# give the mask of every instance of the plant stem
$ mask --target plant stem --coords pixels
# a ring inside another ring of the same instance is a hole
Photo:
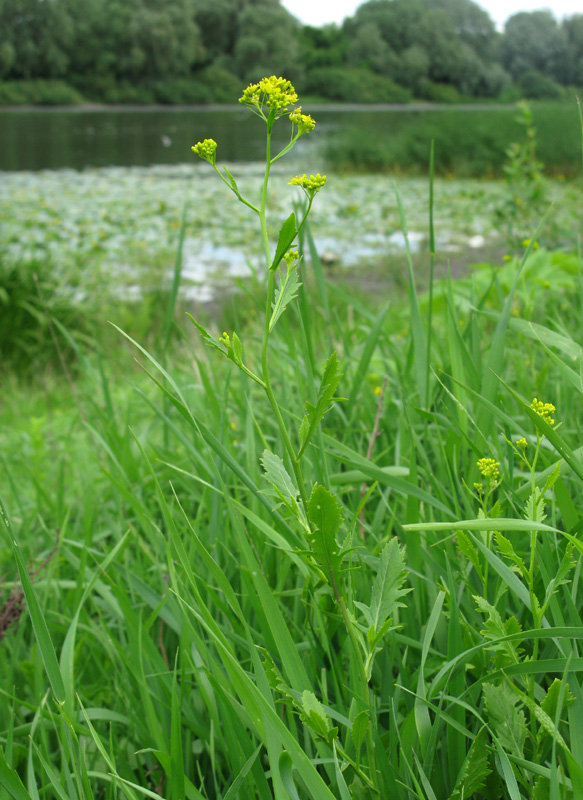
[[[262,377],[265,391],[274,414],[280,431],[285,449],[291,462],[298,487],[303,503],[307,505],[307,494],[300,467],[295,457],[295,452],[270,383],[268,360],[269,325],[271,313],[271,307],[274,289],[274,274],[271,268],[271,256],[267,226],[266,213],[268,183],[271,164],[271,134],[272,118],[271,113],[267,126],[266,159],[266,166],[262,190],[261,203],[259,212],[268,279],[265,318],[262,347]]]

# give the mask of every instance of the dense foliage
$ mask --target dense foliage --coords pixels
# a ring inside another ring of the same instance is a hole
[[[0,83],[0,102],[40,101],[46,103],[75,102],[75,95],[64,96],[63,89],[26,92],[29,82],[62,80],[87,98],[112,102],[227,102],[233,95],[233,79],[250,81],[269,73],[284,74],[312,96],[351,102],[403,102],[412,96],[445,102],[467,97],[556,97],[564,87],[583,84],[583,14],[578,14],[558,22],[549,10],[516,14],[509,19],[503,34],[497,32],[489,14],[471,0],[368,0],[341,26],[303,27],[275,0],[168,0],[164,4],[143,0],[0,0]]]

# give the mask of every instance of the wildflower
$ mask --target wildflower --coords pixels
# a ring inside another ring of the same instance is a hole
[[[503,261],[508,262],[512,260],[512,256],[509,254],[505,254],[503,257]]]
[[[216,162],[216,157],[217,143],[212,139],[206,139],[201,142],[199,142],[192,147],[192,151],[202,159],[208,161],[211,165],[215,166]]]
[[[523,452],[525,451],[528,444],[526,438],[522,437],[521,439],[517,440],[516,445],[517,448]]]
[[[313,131],[316,123],[312,117],[301,113],[301,106],[300,106],[293,110],[289,117],[292,124],[297,126],[299,135]]]
[[[483,458],[477,461],[477,465],[481,474],[487,481],[490,486],[496,485],[499,475],[499,469],[500,463],[491,458]]]
[[[289,185],[296,185],[301,187],[308,195],[311,199],[325,184],[327,179],[325,175],[323,176],[319,174],[312,175],[308,178],[306,174],[294,177],[289,183]]]
[[[251,84],[244,90],[239,102],[248,105],[255,106],[259,111],[263,105],[268,107],[270,111],[274,110],[277,116],[279,116],[287,111],[289,105],[297,102],[298,96],[291,82],[281,77],[272,76],[263,78],[259,83]]]
[[[374,395],[376,396],[380,395],[382,390],[380,386],[376,386],[374,390]]]
[[[526,248],[530,245],[532,240],[528,238],[522,241],[522,246]],[[536,250],[540,247],[539,246],[538,241],[535,241],[533,245],[533,249]]]
[[[284,259],[289,270],[293,264],[293,263],[299,259],[299,252],[296,250],[290,250],[284,255]]]
[[[483,484],[476,481],[473,485],[477,493],[481,496],[483,492]]]
[[[223,336],[219,337],[219,342],[224,345],[227,349],[228,350],[229,349],[231,345],[230,338],[229,334],[227,332],[223,332]]]
[[[550,403],[544,403],[536,398],[534,398],[530,406],[538,415],[542,417],[545,422],[552,426],[556,423],[552,415],[556,410],[555,406]]]

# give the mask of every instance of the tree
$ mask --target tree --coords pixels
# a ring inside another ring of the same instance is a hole
[[[523,12],[513,15],[506,23],[501,51],[503,65],[510,73],[515,80],[525,71],[536,71],[549,76],[560,82],[565,82],[567,69],[567,38],[563,29],[559,28],[555,16],[549,11],[536,11],[534,12]]]
[[[583,14],[577,14],[563,20],[562,26],[567,42],[567,66],[566,83],[581,86],[583,86]]]
[[[65,74],[69,64],[69,52],[73,37],[73,25],[64,3],[54,0],[0,0],[0,67],[5,77],[30,79],[35,78],[55,78]]]
[[[262,3],[246,6],[238,16],[238,35],[234,50],[234,63],[237,74],[249,81],[256,81],[264,75],[273,73],[284,75],[291,80],[301,81],[303,70],[299,57],[299,47],[296,35],[299,25],[295,18],[276,2]]]
[[[399,58],[382,37],[380,31],[373,23],[369,22],[359,26],[353,38],[348,47],[346,61],[349,66],[364,67],[383,75],[394,76],[399,67]]]

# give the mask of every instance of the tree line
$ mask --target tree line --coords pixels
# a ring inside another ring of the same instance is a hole
[[[558,21],[550,11],[519,12],[509,19],[503,32],[498,32],[488,13],[470,0],[368,0],[340,26],[330,25],[319,28],[302,25],[275,0],[166,0],[163,4],[155,0],[0,0],[0,101],[8,102],[27,87],[49,86],[58,97],[69,91],[71,97],[110,102],[230,102],[243,83],[274,73],[288,76],[303,94],[347,102],[404,102],[413,97],[444,101],[469,98],[559,97],[569,86],[583,86],[583,13]]]

